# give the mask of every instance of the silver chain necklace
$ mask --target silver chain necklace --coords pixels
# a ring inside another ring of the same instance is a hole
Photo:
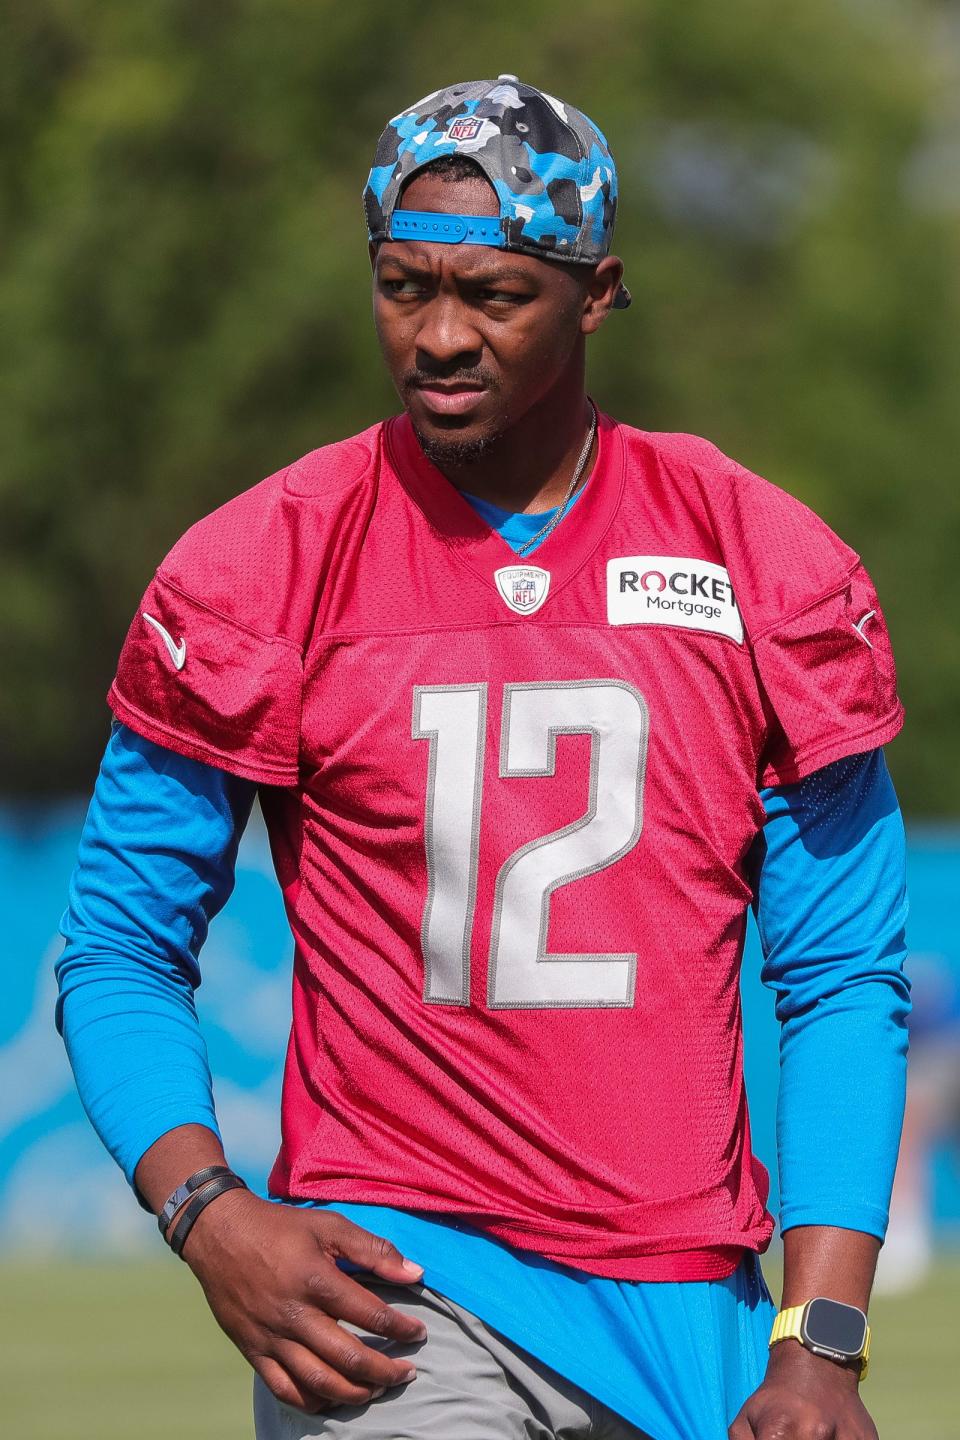
[[[528,540],[518,547],[516,553],[521,556],[551,533],[560,522],[577,487],[592,448],[597,428],[597,414],[592,402],[588,402],[591,407],[591,421],[586,439],[565,496],[548,522]]]

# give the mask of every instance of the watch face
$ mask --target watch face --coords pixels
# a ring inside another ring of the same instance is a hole
[[[866,1336],[866,1319],[863,1313],[855,1307],[823,1298],[811,1300],[806,1309],[802,1329],[804,1339],[813,1345],[850,1357],[859,1356],[862,1351]]]

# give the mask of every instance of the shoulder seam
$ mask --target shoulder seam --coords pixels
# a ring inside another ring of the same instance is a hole
[[[124,696],[114,680],[107,697],[107,701],[114,714],[144,738],[162,745],[155,737],[160,734],[166,739],[178,742],[181,748],[168,744],[177,753],[226,770],[233,774],[239,774],[236,758],[196,737],[188,736],[143,711]],[[299,769],[295,766],[287,766],[267,760],[255,765],[240,761],[245,773],[239,778],[250,778],[254,784],[270,784],[293,785],[299,781]]]
[[[842,592],[861,563],[858,555],[854,562],[844,574],[840,581],[787,614],[779,617],[750,638],[751,646],[755,645],[772,632],[782,627],[823,602]]]
[[[197,597],[172,580],[160,566],[155,573],[155,578],[187,601],[233,627],[257,639],[270,644],[281,644],[293,650],[302,660],[303,650],[296,642],[282,635],[271,635],[247,625]]]

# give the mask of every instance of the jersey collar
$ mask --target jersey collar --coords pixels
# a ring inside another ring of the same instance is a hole
[[[483,581],[493,594],[497,592],[495,572],[506,566],[527,565],[547,570],[552,578],[545,609],[557,592],[586,563],[602,541],[616,513],[622,492],[624,471],[623,444],[617,423],[598,409],[597,456],[576,507],[528,557],[520,557],[494,529],[484,522],[451,482],[423,454],[407,414],[389,420],[385,426],[388,457],[399,482],[453,555]]]

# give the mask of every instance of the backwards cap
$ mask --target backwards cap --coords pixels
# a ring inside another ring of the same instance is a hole
[[[370,240],[407,240],[477,244],[577,264],[595,264],[610,252],[617,206],[616,168],[604,135],[581,111],[509,75],[500,75],[496,81],[463,82],[432,93],[391,120],[382,133],[363,196]],[[395,210],[402,187],[416,172],[432,162],[449,155],[467,156],[478,165],[499,197],[500,218]],[[630,294],[622,285],[614,302],[618,309],[630,305]]]

